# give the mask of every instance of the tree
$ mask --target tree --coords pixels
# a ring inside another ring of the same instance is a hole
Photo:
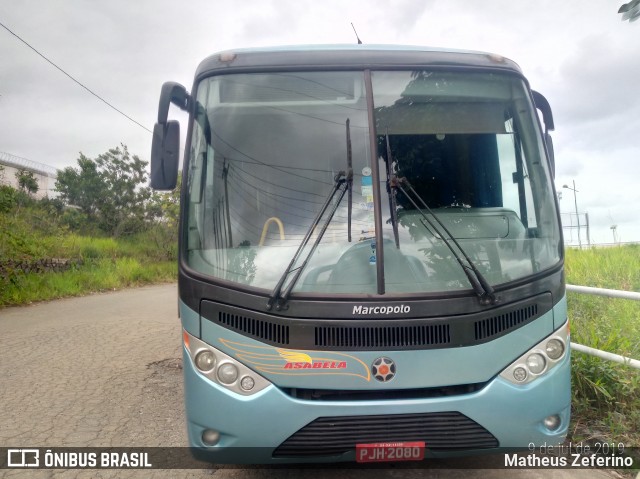
[[[178,230],[180,211],[180,194],[182,178],[180,172],[178,175],[176,188],[169,192],[153,192],[150,200],[148,204],[147,215],[149,219],[160,219],[150,231],[150,237],[156,244],[158,250],[164,252],[166,260],[175,260],[177,256]]]
[[[56,183],[56,190],[60,193],[60,197],[66,204],[74,206],[80,209],[90,219],[95,219],[98,213],[98,204],[106,189],[95,161],[80,153],[80,158],[78,158],[78,170],[72,167],[68,167],[58,172]]]
[[[17,178],[19,188],[22,192],[30,194],[36,194],[39,188],[38,182],[33,172],[23,169],[19,169],[15,174],[16,180]]]
[[[127,147],[122,144],[122,149],[118,148],[110,150],[106,153],[99,156],[96,160],[97,165],[105,186],[109,201],[103,201],[98,205],[101,216],[102,229],[117,236],[134,233],[140,230],[144,227],[146,204],[151,195],[151,190],[145,186],[148,182],[146,169],[148,162],[143,161],[137,155],[130,156]]]
[[[117,236],[135,233],[144,228],[147,203],[152,193],[146,185],[148,181],[146,169],[148,163],[142,160],[137,155],[130,155],[126,146],[122,145],[98,156],[94,161],[81,153],[78,162],[78,168],[69,167],[59,172],[56,183],[56,189],[65,203],[78,207],[90,221],[95,222],[101,230],[110,235]]]
[[[178,174],[176,186],[172,191],[164,192],[152,192],[148,208],[148,216],[152,218],[162,218],[164,223],[168,224],[173,228],[177,228],[179,220],[180,206],[180,195],[182,179],[181,171]]]
[[[17,196],[18,192],[13,188],[11,186],[7,185],[0,184],[0,214],[7,213],[11,211],[16,205],[18,200]]]

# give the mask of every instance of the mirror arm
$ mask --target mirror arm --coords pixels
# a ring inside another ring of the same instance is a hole
[[[543,120],[545,124],[545,132],[552,131],[555,129],[553,116],[552,111],[550,105],[548,101],[543,95],[536,91],[532,91],[533,98],[535,107],[542,112]]]
[[[175,82],[165,82],[162,86],[158,109],[158,123],[163,124],[167,124],[169,106],[172,103],[180,108],[181,110],[188,111],[189,107],[191,104],[191,97],[185,87]]]
[[[552,111],[549,102],[543,95],[536,91],[532,91],[532,95],[535,107],[542,113],[545,128],[544,133],[545,146],[547,153],[550,168],[553,178],[555,178],[555,156],[552,139],[549,132],[555,129]]]

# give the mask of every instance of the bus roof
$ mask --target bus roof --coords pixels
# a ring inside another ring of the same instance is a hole
[[[458,68],[507,71],[522,75],[520,67],[514,62],[499,55],[490,53],[462,50],[451,50],[431,47],[388,45],[352,45],[310,45],[250,48],[224,51],[211,55],[201,62],[196,72],[196,77],[218,73],[222,70],[228,72],[273,71],[311,69],[342,69],[431,68]]]

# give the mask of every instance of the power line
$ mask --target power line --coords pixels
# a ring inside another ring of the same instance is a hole
[[[70,79],[94,96],[111,108],[120,114],[150,133],[152,133],[152,131],[113,105],[75,78],[44,55],[17,34],[0,22],[0,26],[6,30],[29,48],[46,61],[61,72]]]

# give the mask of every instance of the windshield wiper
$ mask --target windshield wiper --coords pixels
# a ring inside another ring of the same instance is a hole
[[[497,301],[494,290],[469,257],[456,239],[432,210],[417,193],[408,181],[404,178],[396,178],[393,182],[411,203],[414,207],[442,240],[449,249],[461,267],[482,304],[495,304]],[[429,218],[402,186],[403,184],[407,186],[411,193],[417,198],[424,208],[435,220],[451,241],[449,241]],[[450,242],[453,242],[464,258],[467,264],[463,262],[461,257]]]
[[[348,195],[348,242],[352,242],[351,228],[352,230],[352,196],[353,184],[352,180],[353,175],[352,160],[352,148],[350,132],[350,119],[346,119],[346,132],[347,154],[347,177],[351,179],[347,181]]]
[[[291,261],[279,280],[269,297],[269,300],[266,306],[267,310],[271,310],[275,304],[276,310],[282,310],[290,295],[293,288],[321,240],[329,225],[346,192],[350,187],[353,177],[353,173],[350,169],[349,172],[341,171],[334,177],[334,185],[332,190],[322,207],[307,231],[303,240],[299,246]],[[309,251],[300,266],[294,268],[301,254],[330,204],[338,192],[340,192],[337,200],[323,224],[321,229]],[[283,292],[284,284],[287,278],[292,272],[294,275],[289,282]]]
[[[392,170],[392,157],[389,139],[388,128],[385,135],[386,142],[387,162],[386,161],[387,184],[387,188],[391,220],[396,248],[399,249],[399,237],[398,226],[397,207],[396,196],[397,190],[396,181],[396,177]]]

